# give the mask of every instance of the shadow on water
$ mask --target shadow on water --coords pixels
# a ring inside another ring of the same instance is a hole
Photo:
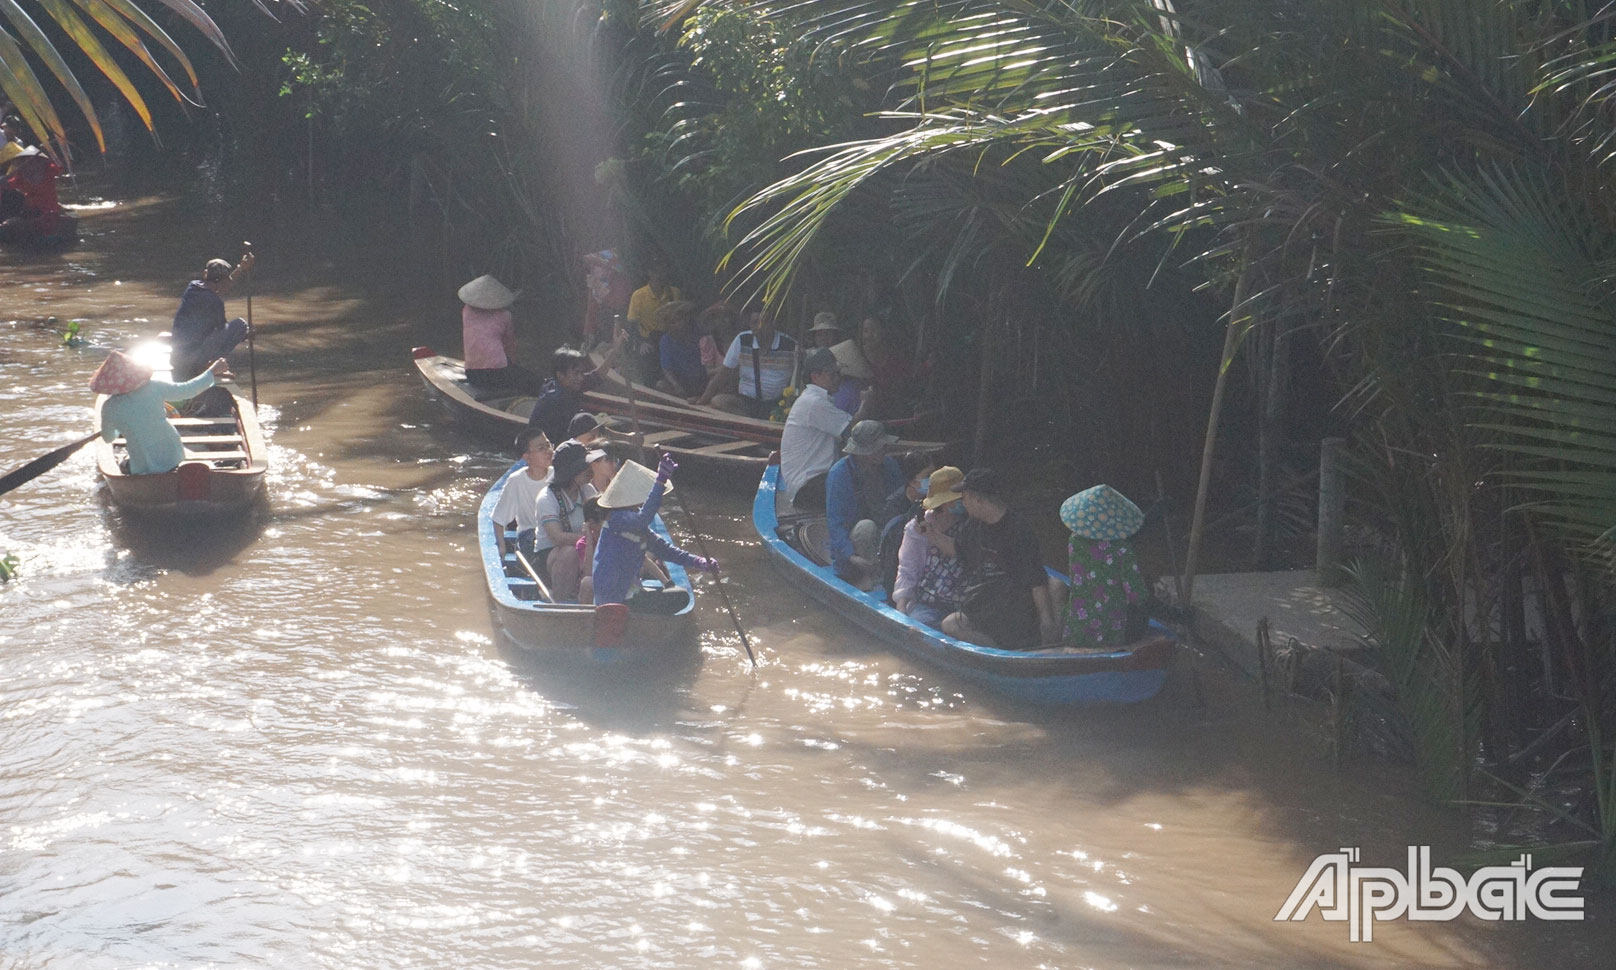
[[[625,666],[604,666],[543,656],[539,651],[519,644],[503,630],[490,603],[489,612],[497,652],[520,683],[555,704],[567,708],[573,716],[595,727],[631,735],[645,735],[670,731],[689,710],[688,697],[703,666],[703,656],[694,635],[688,648],[671,653],[663,660],[649,664]]]
[[[103,507],[103,519],[115,545],[128,550],[135,561],[141,565],[175,571],[192,576],[206,576],[231,563],[261,536],[270,513],[267,499],[261,498],[244,514],[192,519],[132,514],[114,507],[103,486],[98,495]],[[133,575],[123,570],[113,570],[112,577]]]

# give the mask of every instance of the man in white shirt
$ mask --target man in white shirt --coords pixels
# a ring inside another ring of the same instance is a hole
[[[551,480],[551,467],[554,450],[548,438],[542,431],[527,428],[517,438],[523,450],[522,458],[527,462],[526,468],[508,478],[492,513],[498,547],[502,555],[507,551],[504,534],[506,527],[514,522],[518,533],[518,546],[526,554],[532,554],[539,517],[537,503],[538,495]]]
[[[861,397],[859,413],[851,416],[835,404],[831,397],[842,377],[836,355],[827,349],[819,348],[810,353],[803,364],[810,382],[793,404],[786,421],[781,440],[781,486],[788,502],[802,512],[823,512],[825,505],[824,476],[838,458],[842,439],[851,425],[862,418],[870,395],[867,389]]]
[[[766,420],[791,378],[797,345],[793,338],[774,329],[770,310],[757,313],[752,330],[739,332],[729,346],[721,367],[713,376],[704,392],[692,402]]]

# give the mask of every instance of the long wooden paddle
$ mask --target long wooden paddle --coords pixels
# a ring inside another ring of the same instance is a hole
[[[540,596],[547,602],[552,603],[557,602],[548,587],[531,563],[518,547],[513,547],[512,551],[516,559],[526,572],[531,580],[535,583]]]
[[[36,478],[60,464],[84,446],[100,435],[98,430],[84,437],[47,454],[33,460],[0,478],[0,494],[4,494]]]
[[[757,667],[757,660],[748,635],[744,629],[726,589],[721,580],[716,580],[712,585],[717,589],[728,613],[741,639],[748,657],[753,667]],[[681,497],[679,500],[680,508],[690,532],[694,536],[703,557],[712,560],[701,534],[693,525],[693,516]],[[675,494],[670,491],[668,495]]]
[[[251,385],[251,398],[255,413],[258,409],[258,398],[256,382],[255,354],[252,303],[252,287],[250,278],[247,287],[246,299],[247,303],[247,338],[249,349],[249,365]],[[244,254],[251,254],[252,248],[250,241],[243,241]]]

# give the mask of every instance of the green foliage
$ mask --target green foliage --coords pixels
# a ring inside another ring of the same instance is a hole
[[[0,555],[0,582],[9,582],[18,575],[19,559],[13,554]]]

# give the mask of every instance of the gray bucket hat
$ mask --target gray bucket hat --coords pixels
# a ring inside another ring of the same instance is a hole
[[[867,455],[878,454],[899,440],[897,436],[888,434],[881,422],[873,420],[863,420],[853,426],[846,444],[843,449],[845,453],[853,455]]]

